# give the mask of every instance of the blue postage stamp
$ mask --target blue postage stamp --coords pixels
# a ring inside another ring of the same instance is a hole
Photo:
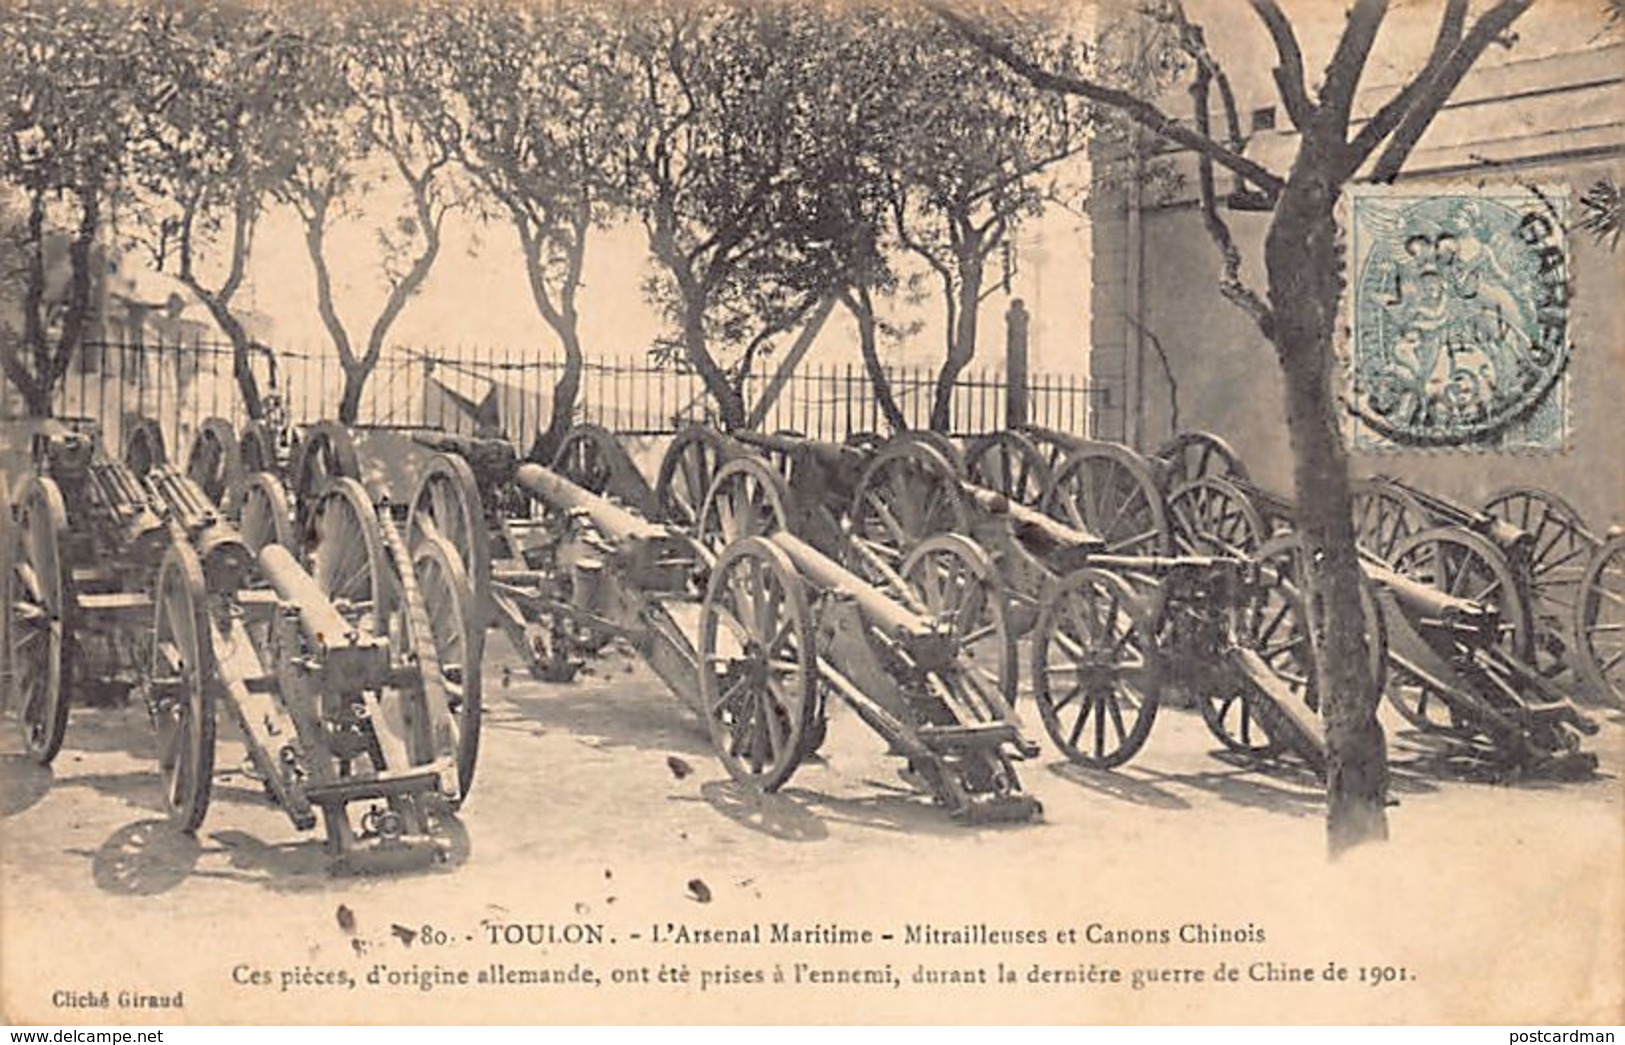
[[[1353,448],[1361,451],[1442,448],[1493,451],[1561,451],[1568,437],[1568,366],[1570,355],[1570,271],[1565,233],[1567,196],[1564,189],[1517,184],[1480,187],[1408,188],[1358,187],[1343,201],[1350,263],[1345,313],[1347,395]]]

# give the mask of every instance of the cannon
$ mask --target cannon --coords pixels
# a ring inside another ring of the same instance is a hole
[[[453,594],[430,610],[402,547],[389,546],[358,487],[333,484],[312,504],[311,529],[296,541],[279,482],[263,473],[247,483],[248,533],[229,522],[193,477],[167,464],[155,426],[136,425],[120,462],[105,458],[91,433],[47,430],[35,442],[35,469],[14,504],[4,589],[7,617],[6,670],[30,755],[47,763],[59,752],[66,730],[68,680],[124,678],[143,697],[156,730],[166,809],[178,829],[195,832],[206,816],[212,790],[217,714],[223,706],[242,734],[255,775],[300,831],[322,824],[336,871],[369,871],[421,865],[444,855],[448,846],[436,829],[460,799],[456,757],[459,727],[448,692],[457,689],[458,633],[445,622],[464,613]],[[449,558],[444,548],[422,554],[421,561]]]
[[[724,434],[706,426],[695,425],[678,432],[662,461],[655,486],[661,520],[701,536],[704,545],[713,545],[724,524],[705,500],[726,464],[742,458],[764,459],[782,479],[786,496],[781,508],[790,520],[790,528],[826,553],[838,555],[844,511],[871,451],[863,446],[823,442],[790,432],[767,434],[744,432]]]
[[[1388,701],[1411,725],[1426,732],[1451,736],[1486,759],[1504,762],[1526,772],[1582,773],[1595,766],[1595,756],[1579,751],[1580,738],[1597,730],[1536,664],[1537,632],[1525,585],[1503,547],[1528,547],[1528,535],[1504,522],[1382,480],[1359,485],[1355,508],[1367,586],[1367,636],[1385,651],[1380,675]],[[1258,558],[1284,557],[1282,572],[1291,579],[1301,571],[1289,561],[1298,553],[1290,536],[1295,512],[1290,500],[1234,475],[1209,474],[1179,485],[1167,499],[1177,542],[1187,549]],[[1435,525],[1430,508],[1469,525]]]
[[[762,485],[754,495],[768,509],[754,513],[732,499],[743,488],[733,479],[705,494],[721,518],[748,520],[707,548],[687,532],[658,523],[537,463],[519,463],[511,477],[541,511],[519,545],[521,560],[492,559],[490,586],[499,614],[530,629],[523,641],[542,639],[562,678],[608,639],[622,638],[705,724],[721,762],[734,778],[765,790],[779,789],[822,741],[829,698],[844,701],[905,760],[904,773],[958,820],[1028,820],[1041,812],[1037,802],[1021,790],[1014,763],[1034,753],[1011,713],[1013,646],[989,582],[993,573],[979,550],[960,536],[923,550],[903,567],[906,591],[887,591],[866,582],[793,530],[784,481],[772,465],[748,455],[723,466],[743,465]],[[485,508],[457,500],[480,489],[468,468],[469,481],[436,480],[439,493],[414,495],[413,527],[440,534],[486,517]],[[1000,642],[991,662],[980,660],[965,637],[984,632]],[[507,539],[500,528],[485,535],[491,545]],[[461,471],[447,462],[436,475]]]
[[[1617,706],[1625,701],[1625,593],[1625,535],[1615,533],[1600,542],[1588,561],[1576,594],[1573,612],[1576,652],[1580,673],[1598,699],[1610,701]]]
[[[1304,699],[1309,674],[1288,660],[1307,653],[1294,592],[1283,577],[1241,556],[1163,554],[1168,542],[1152,471],[1125,448],[1077,440],[1047,494],[1054,516],[956,474],[953,465],[929,446],[904,441],[882,448],[868,468],[852,511],[852,545],[860,572],[892,577],[899,559],[941,533],[966,533],[987,551],[1009,596],[1012,630],[1032,636],[1032,686],[1035,702],[1052,740],[1069,759],[1092,768],[1112,768],[1131,760],[1146,742],[1165,688],[1175,685],[1197,696],[1209,727],[1227,746],[1256,756],[1290,750],[1318,772],[1324,767],[1324,751]]]

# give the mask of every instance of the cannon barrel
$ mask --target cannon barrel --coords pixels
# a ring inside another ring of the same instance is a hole
[[[333,693],[379,687],[389,673],[388,643],[363,633],[348,621],[286,548],[273,543],[265,545],[259,552],[259,568],[282,602],[291,606],[297,615],[301,631],[317,653],[317,668]]]
[[[160,466],[149,473],[148,484],[173,521],[198,552],[208,591],[229,595],[241,590],[255,558],[235,526],[222,517],[195,480],[170,466]]]
[[[157,565],[168,545],[169,531],[163,520],[155,510],[146,490],[122,463],[99,462],[92,465],[87,474],[88,483],[98,501],[117,524],[119,545],[132,561],[148,565]]]
[[[768,434],[744,431],[731,432],[732,438],[744,444],[779,454],[804,454],[829,468],[860,465],[866,461],[866,456],[860,449],[842,444],[813,439],[809,437],[783,434]]]
[[[519,485],[538,500],[561,512],[579,511],[584,513],[604,536],[619,541],[661,542],[670,536],[666,529],[607,499],[578,486],[557,473],[540,465],[526,462],[518,467],[515,478]]]
[[[1368,556],[1362,558],[1362,566],[1368,578],[1392,593],[1399,605],[1410,615],[1424,619],[1445,622],[1479,635],[1487,642],[1493,642],[1499,633],[1499,612],[1494,606],[1453,595],[1400,573],[1379,561]]]
[[[836,593],[852,599],[866,619],[896,640],[920,666],[927,668],[939,667],[949,662],[957,649],[952,635],[899,603],[890,595],[856,575],[806,542],[788,532],[780,531],[768,538],[784,552],[802,575],[818,590]]]
[[[1038,546],[1046,551],[1084,553],[1101,550],[1106,544],[1101,538],[1085,530],[1064,523],[995,491],[966,480],[960,480],[960,489],[978,511],[989,515],[1008,516],[1016,536],[1026,544]]]
[[[508,482],[514,478],[515,471],[519,465],[518,449],[504,439],[465,436],[451,433],[416,431],[410,437],[418,444],[442,453],[456,454],[468,462],[478,483],[486,487]]]
[[[1053,444],[1071,450],[1090,442],[1087,438],[1034,424],[1017,425],[1013,430],[1026,435],[1040,442]]]
[[[1505,551],[1524,551],[1533,541],[1533,537],[1522,529],[1505,520],[1461,503],[1388,476],[1376,476],[1374,480],[1402,490],[1411,495],[1438,521],[1472,530],[1488,538]]]
[[[194,533],[218,521],[219,513],[194,480],[171,467],[161,465],[150,472],[148,478],[149,486],[169,512],[172,519],[190,533]]]

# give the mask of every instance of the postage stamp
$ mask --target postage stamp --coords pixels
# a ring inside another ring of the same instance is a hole
[[[1364,186],[1351,190],[1343,205],[1350,264],[1344,314],[1350,433],[1353,448],[1364,451],[1442,448],[1488,451],[1556,451],[1565,447],[1569,432],[1570,272],[1566,238],[1567,190],[1558,187],[1504,184],[1417,189]]]

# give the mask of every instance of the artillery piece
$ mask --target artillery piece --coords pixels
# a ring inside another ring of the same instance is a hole
[[[783,481],[785,511],[792,531],[827,553],[838,557],[844,512],[871,451],[861,446],[823,442],[790,432],[767,434],[748,432],[722,433],[707,426],[695,425],[678,432],[662,461],[655,489],[661,520],[699,535],[718,533],[721,522],[705,501],[725,465],[742,457],[766,460]],[[712,537],[700,537],[707,546],[717,543]]]
[[[1059,519],[957,475],[953,465],[928,445],[905,440],[882,448],[864,474],[852,512],[852,546],[859,572],[888,578],[902,557],[943,533],[968,533],[986,552],[1009,594],[1012,631],[1032,634],[1032,683],[1035,700],[1052,740],[1071,760],[1093,768],[1111,768],[1131,760],[1148,738],[1164,688],[1176,684],[1199,696],[1208,727],[1229,747],[1258,755],[1286,746],[1319,772],[1325,763],[1317,728],[1304,714],[1305,675],[1294,661],[1307,651],[1298,614],[1284,602],[1294,594],[1281,576],[1238,556],[1163,554],[1170,542],[1151,470],[1124,448],[1075,440],[1047,495]],[[1252,736],[1255,721],[1266,723],[1273,742],[1260,745]]]
[[[251,498],[270,497],[272,510],[251,510],[246,534],[225,519],[194,479],[167,464],[155,427],[136,425],[122,461],[106,460],[90,433],[48,428],[35,439],[35,472],[18,493],[5,579],[8,672],[30,755],[49,763],[64,742],[69,677],[126,678],[143,695],[159,737],[159,763],[169,817],[184,832],[200,827],[210,802],[215,754],[217,704],[223,703],[243,736],[255,774],[299,830],[314,828],[319,809],[335,870],[371,870],[417,865],[444,855],[446,846],[435,832],[445,809],[461,798],[455,771],[457,734],[441,673],[456,649],[432,626],[408,562],[386,552],[371,510],[353,487],[334,485],[316,503],[313,530],[295,542],[279,486],[271,476],[255,476]],[[371,803],[356,824],[348,811],[357,802]],[[309,568],[294,558],[300,545],[309,546]]]
[[[1021,737],[1011,710],[1013,650],[984,556],[961,537],[922,550],[905,565],[906,596],[865,583],[789,527],[783,481],[770,465],[748,457],[778,512],[748,516],[755,521],[712,550],[672,527],[654,522],[535,463],[518,463],[516,454],[510,480],[541,508],[540,518],[515,545],[523,559],[493,562],[489,580],[499,614],[561,642],[554,659],[572,663],[614,636],[624,639],[706,725],[720,759],[733,777],[766,790],[779,788],[823,740],[827,699],[844,701],[908,763],[907,773],[957,819],[1023,821],[1039,814],[1039,804],[1021,791],[1013,763],[1037,750]],[[477,480],[466,459],[494,459],[481,441],[436,440],[467,455],[463,467],[443,461],[413,501],[413,530],[462,533],[490,513],[465,497],[502,484]],[[963,640],[984,627],[1004,641],[994,669],[978,663]],[[500,526],[484,535],[488,547],[509,538]],[[724,510],[730,519],[746,519],[746,505],[731,504]]]
[[[1417,729],[1450,735],[1487,757],[1533,772],[1584,772],[1595,766],[1595,757],[1578,751],[1581,736],[1596,733],[1596,724],[1578,711],[1535,662],[1537,635],[1526,583],[1504,551],[1537,548],[1530,536],[1506,522],[1385,479],[1356,484],[1355,519],[1368,586],[1366,630],[1370,646],[1386,650],[1379,677],[1390,704]],[[1291,501],[1233,473],[1200,475],[1176,487],[1167,499],[1176,537],[1183,547],[1268,560],[1280,558],[1284,576],[1298,578],[1296,542],[1290,537],[1295,511]],[[1465,525],[1437,525],[1438,519],[1454,519]]]

